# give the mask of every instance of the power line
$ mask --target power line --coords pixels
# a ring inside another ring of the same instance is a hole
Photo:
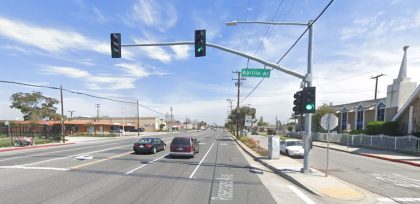
[[[137,105],[137,102],[133,102],[120,100],[114,99],[98,96],[93,95],[81,92],[69,90],[63,88],[62,90],[70,93],[82,95],[94,98],[111,101],[116,102],[131,104],[133,104]],[[59,88],[61,87],[46,86],[42,85],[38,85],[26,83],[11,81],[0,80],[0,83],[4,83],[20,85],[27,86],[35,87],[40,88],[47,88],[57,90],[61,89]],[[138,105],[155,113],[162,115],[164,115],[164,114],[153,109],[147,106],[140,104],[138,104]]]
[[[278,65],[290,52],[296,45],[306,33],[309,29],[309,25],[305,30],[292,45],[286,52],[277,62]],[[314,24],[323,14],[329,7],[334,1],[335,0],[331,0],[321,12],[315,19],[312,24]],[[266,78],[264,78],[260,80],[260,81],[251,91],[244,99],[242,99],[240,103],[241,103],[247,99],[258,87],[265,79]],[[270,69],[273,70],[273,68]],[[311,24],[310,26],[312,26]]]

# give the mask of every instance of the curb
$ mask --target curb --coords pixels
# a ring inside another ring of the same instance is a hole
[[[59,146],[75,144],[74,142],[69,142],[71,143],[67,143],[61,144],[63,143],[54,144],[40,145],[32,146],[20,147],[8,148],[4,149],[0,149],[0,152],[15,151],[19,150],[34,149],[50,147]]]
[[[262,164],[277,174],[294,184],[307,191],[308,192],[321,197],[325,197],[314,190],[304,185],[297,180],[290,176],[286,174],[265,162],[253,154],[244,147],[241,145],[245,145],[239,141],[229,132],[228,131],[229,134],[242,150],[243,150],[255,160]]]
[[[389,158],[375,155],[363,153],[351,152],[344,150],[333,148],[330,147],[330,149],[334,149],[334,150],[347,153],[364,156],[379,159],[393,162],[406,164],[418,167],[420,167],[420,165],[419,163],[415,163],[413,162],[396,159]],[[313,144],[313,146],[319,147],[322,148],[326,148],[325,146],[317,145]]]

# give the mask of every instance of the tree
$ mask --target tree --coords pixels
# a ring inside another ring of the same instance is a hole
[[[240,130],[244,129],[244,127],[246,115],[250,115],[252,119],[254,119],[256,114],[256,110],[255,108],[251,108],[247,106],[243,107],[242,106],[239,110],[239,114],[235,111],[237,110],[232,110],[232,111],[228,118],[229,122],[227,124],[230,128],[232,130],[236,130],[237,122],[238,120],[239,122],[239,128]]]
[[[326,114],[331,114],[329,113],[335,114],[335,110],[331,107],[326,104],[324,104],[320,107],[318,107],[318,108],[313,115],[312,119],[313,125],[315,132],[320,132],[324,131],[320,124],[321,118]]]
[[[43,96],[41,92],[26,93],[19,92],[12,95],[10,98],[12,105],[9,107],[20,110],[24,116],[24,120],[28,120],[33,119],[33,120],[40,119],[47,119],[45,118],[51,119],[55,116],[57,108],[54,106],[60,102],[56,99],[49,97]]]
[[[261,116],[257,124],[259,126],[268,126],[269,123],[268,122],[264,122],[263,117]]]
[[[159,126],[159,130],[162,131],[165,126],[165,124],[160,124]]]

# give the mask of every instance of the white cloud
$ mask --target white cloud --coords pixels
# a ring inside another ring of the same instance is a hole
[[[42,69],[46,74],[53,75],[64,75],[68,77],[75,78],[80,78],[89,77],[90,75],[90,73],[86,71],[79,69],[71,67],[55,66],[47,66],[47,67]]]
[[[131,75],[137,77],[145,77],[150,75],[141,65],[137,64],[119,63],[114,65],[121,68],[126,72]]]
[[[132,13],[132,17],[134,21],[140,22],[147,26],[153,27],[157,29],[162,32],[164,32],[168,29],[173,27],[177,21],[177,13],[175,7],[167,2],[163,3],[157,3],[157,1],[145,0],[140,0],[134,4]],[[133,25],[133,22],[128,24]]]
[[[149,46],[141,47],[137,48],[140,49],[142,54],[144,54],[144,53],[150,58],[158,60],[164,63],[168,63],[172,61],[173,59],[180,60],[186,59],[189,57],[190,47],[185,45],[178,45],[169,47],[172,49],[173,53],[169,52],[165,48],[157,46]],[[139,44],[144,43],[149,43],[160,42],[160,41],[154,38],[147,36],[147,38],[145,39],[133,39],[135,43]]]
[[[53,28],[34,25],[20,21],[11,20],[6,18],[0,17],[0,35],[4,36],[24,44],[33,46],[44,51],[52,54],[69,50],[88,50],[102,54],[110,55],[110,53],[108,44],[87,37],[79,33],[69,30],[60,30]]]
[[[151,46],[149,47],[140,47],[139,49],[145,52],[147,56],[153,59],[156,59],[162,62],[167,63],[171,61],[171,57],[163,48],[155,46]],[[134,42],[138,44],[145,43],[149,43],[153,41],[141,39],[143,40],[138,39],[134,39]]]
[[[105,23],[109,20],[102,12],[102,11],[95,7],[92,8],[92,9],[96,17],[97,21],[102,22],[100,23]]]
[[[171,46],[172,49],[175,53],[175,58],[178,59],[185,59],[189,57],[190,50],[191,50],[189,46],[181,45],[177,45],[179,46]]]
[[[120,67],[128,68],[128,71],[137,74],[132,77],[109,76],[105,75],[94,75],[84,70],[76,68],[71,67],[57,66],[47,66],[41,69],[45,74],[50,75],[63,75],[68,77],[73,78],[81,79],[86,82],[88,89],[95,90],[111,90],[130,89],[135,88],[134,82],[136,81],[136,77],[140,77],[140,75],[147,76],[146,73],[141,73],[141,70],[132,69],[136,68],[127,64],[119,64]]]
[[[121,77],[101,76],[93,76],[86,78],[88,87],[88,88],[92,90],[113,90],[126,89],[130,89],[135,88],[135,87],[134,83],[136,79],[135,78],[125,77]]]

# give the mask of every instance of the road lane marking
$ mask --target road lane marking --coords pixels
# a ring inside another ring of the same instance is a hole
[[[194,175],[200,166],[201,164],[204,160],[214,145],[214,141],[211,146],[207,152],[196,167],[192,173],[189,177],[191,179]]]
[[[157,161],[158,160],[159,160],[167,156],[168,154],[169,156],[169,153],[165,155],[155,159],[147,163],[133,169],[125,173],[127,174],[127,175],[132,173],[137,170],[140,169],[149,164],[151,164]]]
[[[74,166],[69,169],[76,169],[90,165],[105,161],[115,158],[120,157],[125,155],[130,154],[133,152],[131,151],[127,152],[126,152],[122,154],[116,155],[106,158],[95,161],[94,161],[87,163]]]
[[[15,159],[31,157],[38,156],[46,155],[56,153],[66,152],[76,150],[91,148],[105,146],[109,145],[113,145],[123,143],[121,142],[117,142],[115,143],[105,144],[93,146],[83,147],[76,148],[63,150],[49,152],[38,154],[30,155],[18,156],[5,159],[1,159],[0,162],[2,161],[6,161]],[[26,153],[31,153],[29,152],[23,152]],[[3,155],[6,156],[10,156],[8,155]]]
[[[286,186],[290,189],[304,201],[305,203],[310,204],[315,204],[315,202],[313,201],[308,197],[301,191],[294,186],[288,185]]]
[[[233,174],[221,174],[221,176],[220,178],[216,178],[214,179],[219,180],[217,194],[217,196],[210,198],[213,200],[232,200],[233,198],[233,190],[234,192],[233,186]]]
[[[397,186],[408,188],[420,188],[420,180],[409,178],[409,177],[394,173],[390,174],[389,173],[379,174],[373,173],[375,174],[372,174],[375,178],[381,181],[390,183]]]
[[[23,169],[40,170],[52,170],[63,171],[67,171],[70,169],[64,168],[48,167],[33,167],[17,166],[0,166],[0,169]]]
[[[83,155],[95,153],[102,152],[106,151],[123,147],[130,146],[128,145],[122,145],[124,146],[119,146],[105,149],[93,151],[69,156],[56,158],[45,160],[40,161],[26,164],[18,165],[19,166],[28,166],[36,164],[44,163],[46,162],[58,160],[62,159],[75,157]]]

